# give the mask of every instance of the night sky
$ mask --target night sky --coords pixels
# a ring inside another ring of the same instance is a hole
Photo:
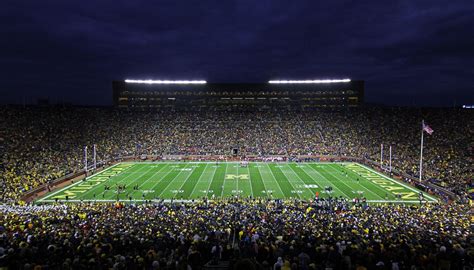
[[[412,1],[277,1],[273,0],[219,1],[116,1],[50,1],[3,0],[0,10],[0,77],[2,81],[0,89],[0,103],[36,102],[36,98],[48,98],[52,102],[68,102],[91,105],[110,105],[112,97],[111,81],[115,79],[203,79],[209,82],[265,82],[271,79],[311,79],[344,78],[366,80],[366,100],[370,102],[398,105],[448,106],[474,103],[474,1]]]

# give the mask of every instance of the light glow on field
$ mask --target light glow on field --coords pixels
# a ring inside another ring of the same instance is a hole
[[[138,80],[126,79],[125,82],[128,83],[148,84],[205,84],[208,83],[204,80]]]
[[[322,80],[271,80],[267,83],[274,84],[319,84],[336,83],[349,82],[352,80],[348,79],[324,79]]]

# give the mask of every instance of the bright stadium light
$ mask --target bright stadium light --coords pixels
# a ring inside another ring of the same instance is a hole
[[[271,80],[267,83],[274,84],[317,84],[336,83],[349,82],[352,80],[348,79],[323,79],[321,80]]]
[[[126,79],[125,82],[128,83],[148,84],[205,84],[208,83],[204,80],[136,80]]]

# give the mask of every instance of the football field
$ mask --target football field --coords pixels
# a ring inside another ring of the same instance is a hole
[[[36,201],[46,203],[60,201],[78,202],[83,201],[111,202],[119,200],[123,201],[141,202],[147,200],[189,200],[206,198],[211,199],[227,198],[235,196],[244,197],[280,199],[313,199],[317,193],[320,198],[335,197],[344,197],[349,199],[365,197],[369,203],[399,202],[408,203],[418,203],[420,190],[390,178],[366,166],[356,163],[277,163],[251,162],[245,167],[236,162],[124,162],[112,166],[93,175],[88,176],[85,181],[78,181],[57,191],[49,193]],[[436,202],[436,198],[424,193],[425,200],[429,202]],[[119,190],[116,186],[126,186]]]

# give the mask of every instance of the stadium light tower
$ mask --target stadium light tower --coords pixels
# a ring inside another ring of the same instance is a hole
[[[346,83],[351,81],[352,80],[345,78],[347,79],[330,79],[310,80],[271,80],[267,83],[274,84],[320,84],[339,83]]]
[[[127,83],[146,84],[205,84],[208,83],[204,80],[140,80],[126,79],[125,82]]]

